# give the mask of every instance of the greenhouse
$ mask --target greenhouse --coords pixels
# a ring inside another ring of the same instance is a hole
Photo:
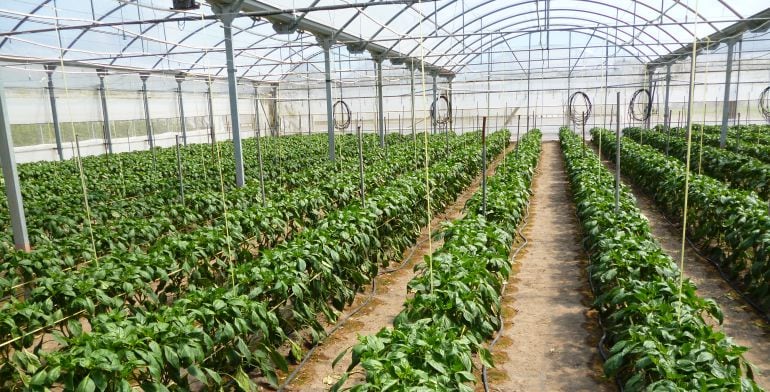
[[[5,0],[0,3],[0,162],[4,194],[0,203],[0,391],[575,391],[770,391],[770,7],[760,0]]]

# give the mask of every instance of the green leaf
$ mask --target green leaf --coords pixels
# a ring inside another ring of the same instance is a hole
[[[253,383],[248,375],[239,367],[236,372],[234,376],[231,376],[241,390],[245,392],[257,392],[257,386]]]
[[[87,376],[81,380],[76,389],[76,392],[94,392],[96,388],[96,386],[89,376]]]

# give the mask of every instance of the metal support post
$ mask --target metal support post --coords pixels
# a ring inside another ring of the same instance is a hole
[[[361,128],[360,124],[357,128],[358,150],[359,172],[360,197],[362,206],[365,206],[365,190],[364,171],[363,150],[362,135]]]
[[[385,147],[385,127],[384,114],[383,95],[382,72],[382,64],[384,57],[381,55],[376,53],[372,53],[372,59],[374,60],[376,68],[376,88],[378,111],[378,124],[380,147]]]
[[[8,207],[8,211],[11,221],[14,244],[17,249],[27,251],[31,250],[27,229],[26,220],[16,164],[8,111],[6,105],[3,83],[0,83],[0,163],[4,180]]]
[[[176,134],[176,149],[177,167],[178,171],[179,189],[180,199],[183,206],[185,203],[184,189],[183,172],[181,157],[180,146],[180,136]]]
[[[260,120],[259,113],[260,105],[259,100],[258,83],[253,84],[255,96],[255,107],[256,143],[259,171],[259,176],[261,199],[263,205],[265,204],[266,200],[264,184],[263,159],[261,147],[261,137]]]
[[[486,217],[487,208],[487,157],[486,134],[486,126],[487,118],[485,115],[482,119],[481,138],[482,136],[482,185],[482,212],[484,217]]]
[[[332,107],[331,73],[330,54],[330,49],[333,42],[331,39],[318,36],[317,39],[324,52],[325,76],[325,80],[327,111],[327,127],[329,151],[329,161],[335,161],[335,148],[334,131]]]
[[[56,145],[58,156],[60,161],[64,161],[63,154],[61,132],[56,102],[54,86],[52,78],[52,75],[56,67],[55,65],[45,65],[45,69],[48,77],[48,87],[54,132]]]
[[[106,91],[104,82],[104,78],[107,74],[107,70],[101,68],[96,70],[98,76],[100,80],[100,87],[99,87],[102,110],[103,120],[103,136],[107,145],[107,152],[111,154],[113,152],[112,148],[111,137],[111,127],[108,113],[106,97]],[[145,110],[146,108],[146,92],[144,96],[145,102]]]
[[[668,106],[670,101],[671,85],[671,63],[666,64],[666,90],[665,97],[663,100],[663,127],[667,128],[671,128],[671,111]]]
[[[182,87],[182,83],[185,78],[185,73],[178,73],[174,76],[178,85],[177,91],[178,97],[178,102],[180,117],[180,128],[182,136],[183,145],[187,147],[186,119],[185,121],[183,98]]]
[[[208,110],[209,124],[210,140],[212,147],[216,142],[213,110],[213,106],[212,85],[213,81],[209,78],[207,81],[207,88]]]
[[[437,71],[433,70],[431,73],[432,79],[433,106],[432,115],[432,134],[436,134],[437,132],[438,107],[437,97]]]
[[[154,149],[154,138],[149,108],[147,89],[146,81],[150,77],[149,73],[140,73],[140,77],[142,81],[142,90],[144,109],[147,137],[150,149]],[[103,78],[100,79],[103,81]]]
[[[621,150],[621,137],[620,114],[620,110],[616,110],[616,155],[615,190],[615,213],[618,214],[619,212],[620,183],[621,162],[620,158]],[[620,108],[620,92],[617,92],[617,107]]]
[[[735,40],[731,40],[727,42],[727,50],[728,48],[725,75],[723,106],[720,140],[720,147],[725,148],[727,139],[728,123],[728,119],[730,106],[729,103],[731,92],[731,80],[732,68]]]
[[[242,0],[231,4],[225,9],[221,9],[219,17],[223,24],[228,85],[228,92],[230,111],[232,136],[232,140],[234,149],[235,177],[236,187],[243,187],[245,184],[241,137],[240,132],[240,121],[237,101],[238,97],[232,38],[232,22],[239,10]],[[211,6],[216,10],[217,6]]]
[[[410,103],[411,123],[411,127],[413,139],[413,142],[416,143],[416,130],[415,107],[415,89],[414,80],[415,68],[414,64],[409,64],[410,74]]]
[[[520,138],[520,131],[521,119],[521,115],[517,115],[518,120],[517,121],[517,127],[516,142],[515,155],[518,159],[519,142]]]

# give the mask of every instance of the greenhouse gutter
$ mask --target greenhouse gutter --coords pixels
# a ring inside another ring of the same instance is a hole
[[[251,0],[245,0],[241,8],[243,13],[271,14],[265,18],[272,22],[277,33],[282,33],[282,28],[290,27],[284,33],[290,33],[299,30],[310,32],[317,36],[343,43],[348,45],[349,49],[354,48],[360,51],[367,50],[374,54],[383,56],[395,64],[400,64],[405,62],[417,65],[424,63],[425,73],[435,72],[441,77],[454,76],[454,72],[450,70],[421,60],[372,42],[327,25],[309,20],[305,17],[296,19],[294,14],[283,12],[279,9],[259,1]],[[377,6],[378,2],[372,2],[371,6]],[[214,0],[209,0],[210,3],[218,3]]]
[[[766,32],[770,27],[770,7],[753,15],[745,20],[735,23],[722,30],[716,32],[706,37],[700,39],[695,42],[697,51],[714,49],[722,43],[739,38],[745,32]],[[647,64],[648,69],[653,69],[691,56],[693,51],[693,43],[682,47]]]

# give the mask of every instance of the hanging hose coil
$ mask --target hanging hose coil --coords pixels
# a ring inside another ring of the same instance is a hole
[[[344,101],[340,99],[335,102],[333,106],[333,120],[335,128],[339,130],[344,130],[348,128],[351,122],[351,111],[348,105]]]
[[[432,120],[437,124],[444,124],[448,123],[451,117],[452,109],[447,96],[442,94],[431,104],[430,111],[430,115]],[[439,116],[438,110],[435,104],[443,100],[446,104],[446,110],[443,116]]]
[[[637,121],[645,121],[650,118],[652,107],[652,96],[651,92],[647,89],[642,89],[636,90],[633,95],[629,105],[629,112],[632,118]],[[644,105],[640,114],[637,110],[637,105]],[[647,99],[646,103],[638,102],[636,101],[643,99],[645,95]]]
[[[573,124],[582,126],[587,123],[587,121],[590,117],[592,110],[592,104],[587,94],[581,91],[577,91],[570,96],[568,102],[568,115],[571,120]],[[576,109],[576,98],[582,97],[584,102],[585,110],[578,112]]]
[[[766,121],[770,122],[770,87],[766,87],[762,92],[759,99],[758,104],[759,110],[762,115]]]

